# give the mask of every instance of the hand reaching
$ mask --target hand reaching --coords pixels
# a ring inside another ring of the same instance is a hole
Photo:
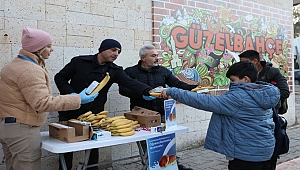
[[[169,89],[166,88],[164,89],[163,89],[160,96],[158,97],[163,98],[168,98],[168,94],[167,96],[166,91]]]
[[[94,99],[98,96],[99,93],[98,92],[92,95],[87,95],[86,93],[86,89],[88,88],[86,88],[81,92],[79,93],[81,94],[79,94],[81,98],[81,104],[86,104],[91,102],[95,100]]]
[[[143,99],[149,101],[156,99],[156,97],[154,96],[147,96],[143,95]]]

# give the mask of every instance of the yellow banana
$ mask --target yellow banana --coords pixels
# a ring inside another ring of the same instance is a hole
[[[95,120],[91,121],[92,126],[93,125],[99,122],[99,120],[97,119],[93,119]]]
[[[107,120],[108,121],[112,118],[106,117],[102,119],[106,120],[105,121],[107,124]]]
[[[120,136],[120,133],[111,133],[112,136]]]
[[[129,132],[133,130],[133,128],[129,127],[130,128],[119,129],[116,131],[120,133]]]
[[[106,85],[110,78],[109,74],[110,73],[106,72],[106,76],[104,78],[93,91],[91,94],[92,95],[98,92]]]
[[[79,120],[92,114],[92,112],[90,111],[87,112],[81,115],[77,118]]]
[[[106,115],[110,112],[106,111],[102,111],[97,114],[99,115]]]
[[[133,125],[131,126],[133,129],[137,127],[140,127],[140,124],[135,124],[137,125]]]
[[[86,116],[86,120],[90,120],[90,118],[95,117],[97,117],[93,114],[90,114],[87,118]]]
[[[121,129],[126,128],[133,126],[130,124],[126,124],[124,125],[116,126],[113,128],[117,129]]]
[[[151,96],[159,97],[161,94],[160,92],[153,92],[149,93]]]
[[[99,119],[97,120],[107,117],[106,115],[101,115],[97,114],[95,118],[95,119]]]
[[[191,90],[191,92],[195,92],[199,90],[210,89],[214,89],[214,87],[212,86],[209,86],[205,87],[197,87]]]
[[[97,126],[101,127],[101,122],[95,122],[97,123],[93,124],[93,126]]]
[[[114,127],[109,127],[108,129],[111,131],[116,130],[118,130]]]
[[[78,120],[82,121],[86,121],[86,118],[88,117],[84,117]]]
[[[118,119],[114,120],[111,124],[113,124],[113,125],[119,122],[126,120],[129,120],[127,119]]]
[[[195,92],[202,89],[203,88],[199,88],[197,87],[193,89],[192,88],[191,92]]]
[[[99,122],[99,124],[104,124],[105,120],[106,119],[101,119]]]
[[[112,118],[106,120],[107,123],[110,123],[114,121],[114,120],[121,119],[125,119],[125,116],[116,116]]]
[[[86,117],[92,114],[92,111],[89,111],[85,113],[81,116]]]
[[[115,127],[123,125],[128,124],[132,121],[131,120],[125,119],[122,121],[120,121],[114,124],[111,124],[111,126],[115,126]]]
[[[138,121],[133,121],[129,124],[132,126],[138,124]]]
[[[135,131],[134,130],[130,130],[132,131],[121,133],[119,134],[122,136],[130,136],[135,134]]]

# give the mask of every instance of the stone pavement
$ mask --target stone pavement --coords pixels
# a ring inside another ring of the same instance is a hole
[[[225,158],[225,156],[212,151],[205,149],[202,145],[202,147],[195,148],[179,152],[177,154],[180,158],[180,163],[187,167],[193,168],[195,170],[227,170],[227,162],[228,162]],[[278,159],[277,166],[276,170],[300,170],[300,137],[299,133],[300,129],[300,125],[293,125],[286,130],[290,138],[290,148],[288,153],[283,155]],[[140,161],[137,161],[132,163],[126,164],[122,164],[122,162],[113,164],[114,167],[106,168],[106,170],[139,170],[142,168]],[[296,114],[297,120],[300,120],[300,112]],[[300,109],[300,104],[296,104],[296,111]],[[300,99],[300,95],[299,96]]]
[[[195,170],[227,170],[227,162],[228,162],[225,158],[225,156],[212,151],[208,150],[203,147],[194,148],[176,153],[180,158],[180,163]],[[288,153],[281,156],[278,160],[278,164],[276,170],[300,170],[300,138],[299,133],[300,129],[300,125],[295,125],[288,128],[287,132],[290,138],[290,149]],[[142,167],[140,160],[132,163],[127,164],[123,164],[117,163],[112,166],[114,167],[106,168],[106,170],[140,170]]]

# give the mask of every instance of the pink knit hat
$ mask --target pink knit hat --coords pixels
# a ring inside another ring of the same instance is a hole
[[[52,39],[53,40],[49,34],[48,33],[41,30],[36,29],[28,27],[26,27],[23,29],[22,36],[22,41],[21,39],[22,47],[23,49],[30,52],[36,52],[41,49],[52,43]]]

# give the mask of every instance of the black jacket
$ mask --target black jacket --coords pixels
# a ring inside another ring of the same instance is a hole
[[[275,85],[279,88],[280,92],[280,98],[282,99],[286,99],[288,98],[290,94],[289,90],[289,86],[288,86],[286,78],[280,73],[279,69],[275,68],[273,68],[271,63],[267,63],[264,61],[262,61],[260,62],[263,67],[263,68],[259,74],[258,79],[258,81],[262,81],[270,83],[274,82],[276,83]]]
[[[137,65],[130,67],[126,68],[125,71],[130,77],[150,86],[153,88],[160,86],[166,87],[166,85],[170,86],[171,87],[176,87],[187,90],[190,90],[196,87],[198,85],[189,85],[183,82],[182,82],[173,75],[171,71],[166,68],[161,66],[157,66],[150,69],[146,69],[141,67],[141,60]],[[162,115],[164,115],[164,99],[161,99],[157,98],[153,100],[149,101],[143,99],[141,94],[137,93],[137,91],[135,90],[131,90],[127,88],[122,84],[119,84],[119,92],[120,94],[130,98],[130,109],[131,109],[135,106],[139,106],[148,109],[153,110],[158,112]]]
[[[121,84],[126,87],[133,90],[140,95],[149,95],[148,91],[152,90],[150,87],[137,81],[130,78],[123,70],[123,68],[113,63],[108,63],[104,65],[99,65],[97,58],[97,54],[94,55],[91,55],[74,57],[60,72],[55,75],[54,79],[60,93],[60,94],[64,94],[79,93],[85,88],[86,88],[95,80],[99,82],[104,78],[107,72],[109,72],[110,78],[108,82],[104,87],[99,93],[98,97],[92,102],[87,104],[83,104],[78,110],[64,111],[59,112],[59,116],[60,120],[67,120],[72,118],[76,118],[80,115],[88,111],[91,111],[95,114],[100,112],[104,110],[104,105],[107,100],[107,94],[109,89],[113,83]]]

